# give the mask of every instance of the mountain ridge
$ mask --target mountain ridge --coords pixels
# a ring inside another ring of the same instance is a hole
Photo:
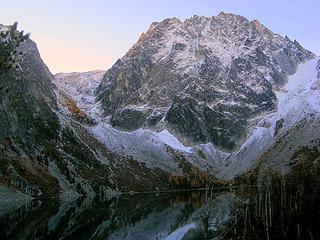
[[[256,21],[250,21],[238,15],[222,13],[215,17],[203,17],[195,16],[182,22],[176,18],[166,19],[158,23],[153,23],[147,32],[141,36],[131,49],[108,70],[96,91],[98,101],[101,101],[105,115],[111,116],[111,124],[123,130],[129,127],[125,119],[135,119],[128,124],[134,126],[129,131],[140,127],[161,128],[169,128],[177,134],[182,136],[179,140],[188,142],[201,143],[211,142],[224,150],[232,150],[238,147],[246,137],[247,120],[261,113],[272,110],[277,106],[274,91],[285,84],[287,76],[294,73],[298,64],[312,58],[314,54],[302,48],[299,43],[275,34]],[[186,118],[191,118],[194,125],[190,125]]]

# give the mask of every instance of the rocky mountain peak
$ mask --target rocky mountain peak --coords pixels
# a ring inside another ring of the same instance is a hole
[[[241,16],[228,13],[221,13],[217,16],[210,17],[194,16],[184,21],[174,18],[166,19],[158,23],[153,23],[145,34],[142,34],[138,41],[121,60],[117,61],[112,68],[108,70],[96,91],[98,95],[97,99],[101,101],[105,115],[110,115],[113,126],[123,128],[123,124],[129,117],[139,124],[134,127],[160,128],[164,126],[171,129],[189,142],[211,142],[223,148],[232,149],[245,139],[248,120],[266,111],[270,111],[276,108],[276,98],[274,91],[284,85],[288,76],[294,73],[298,64],[312,58],[314,54],[289,39],[274,33],[256,20],[250,21]]]

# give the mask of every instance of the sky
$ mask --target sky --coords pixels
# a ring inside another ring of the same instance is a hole
[[[146,32],[151,22],[160,21],[169,17],[177,17],[183,20],[194,15],[205,16],[213,16],[222,11],[234,13],[242,15],[250,20],[257,19],[273,31],[299,41],[301,45],[317,54],[320,54],[320,0],[160,0],[47,0],[1,0],[0,7],[0,23],[8,25],[18,20],[20,29],[31,33],[31,37],[37,44],[41,55],[45,62],[53,73],[85,71],[99,69],[106,70],[111,67],[116,60],[122,57],[137,40],[142,32]]]

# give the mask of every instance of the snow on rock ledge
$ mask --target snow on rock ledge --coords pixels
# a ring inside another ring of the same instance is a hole
[[[319,60],[319,57],[316,58],[298,66],[298,70],[294,75],[290,76],[286,85],[279,91],[276,94],[278,101],[278,107],[277,111],[263,117],[260,122],[269,123],[267,124],[258,124],[258,126],[267,125],[263,127],[257,127],[256,129],[237,152],[233,153],[229,158],[227,162],[227,167],[219,173],[219,176],[223,178],[231,178],[248,170],[255,166],[257,160],[269,149],[276,145],[277,140],[286,141],[282,137],[305,119],[311,116],[320,116],[320,93],[319,89],[312,87],[318,82],[317,75],[317,64]],[[291,139],[295,145],[303,144],[303,138],[300,143],[299,139]],[[291,146],[286,154],[287,161],[290,153],[295,149]],[[279,151],[277,155],[281,154]],[[280,160],[279,162],[275,164],[280,164]]]

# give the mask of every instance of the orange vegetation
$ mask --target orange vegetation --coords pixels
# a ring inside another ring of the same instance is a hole
[[[64,99],[64,102],[63,100],[62,105],[67,107],[70,112],[71,113],[80,118],[87,118],[87,114],[78,107],[76,102],[74,100],[67,98],[68,99]]]
[[[185,175],[181,176],[176,175],[174,176],[170,175],[168,180],[169,184],[170,185],[175,188],[202,188],[207,186],[208,185],[215,185],[219,186],[224,184],[225,182],[224,180],[220,180],[215,178],[212,176],[207,172],[202,171],[198,168],[195,166],[191,166],[189,170]]]

